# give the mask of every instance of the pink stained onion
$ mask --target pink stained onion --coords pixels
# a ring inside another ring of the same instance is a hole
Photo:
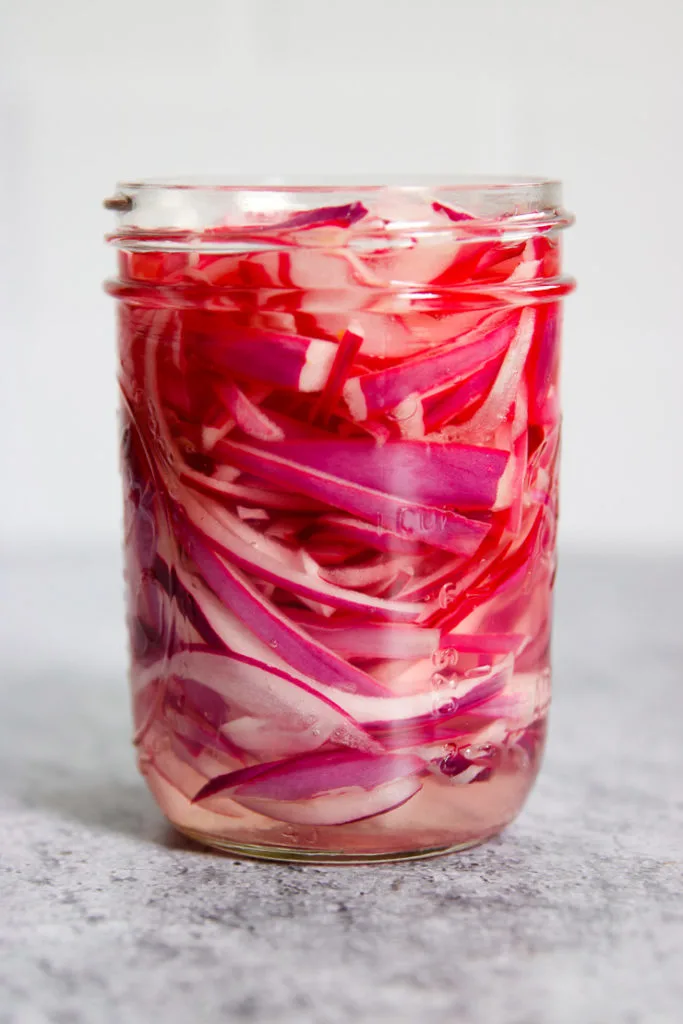
[[[398,554],[407,554],[428,550],[416,542],[400,536],[380,526],[349,517],[331,514],[319,517],[318,522],[323,529],[347,542],[353,542],[361,548],[366,547]]]
[[[440,643],[440,633],[438,629],[429,629],[421,626],[397,623],[369,623],[362,625],[338,624],[320,624],[314,617],[298,618],[298,622],[316,639],[330,649],[347,658],[411,659],[430,658],[438,648]]]
[[[182,544],[209,586],[224,603],[231,607],[246,626],[262,640],[276,648],[294,668],[313,678],[322,678],[329,686],[361,693],[375,693],[383,691],[369,676],[345,662],[310,638],[277,609],[275,605],[261,594],[239,570],[231,567],[208,547],[191,526],[176,517],[176,524]]]
[[[432,544],[440,548],[465,554],[474,554],[488,532],[486,522],[465,517],[447,509],[430,506],[414,500],[403,499],[397,495],[343,479],[332,472],[325,472],[281,456],[278,449],[271,451],[226,440],[219,443],[221,457],[248,472],[254,472],[285,488],[291,488],[315,499],[343,509],[402,536]]]
[[[531,346],[537,317],[533,309],[527,308],[522,312],[515,336],[508,348],[497,376],[484,402],[462,430],[467,437],[488,437],[503,422],[513,404]]]
[[[247,397],[234,382],[229,382],[218,389],[234,419],[235,423],[248,435],[263,441],[280,441],[285,437],[281,428],[271,421],[265,413]]]
[[[318,400],[311,413],[311,422],[317,419],[326,424],[341,394],[350,369],[363,344],[363,336],[361,330],[354,324],[345,331],[341,339],[326,382]]]
[[[497,488],[508,461],[508,453],[498,449],[472,445],[442,444],[437,442],[387,441],[382,447],[367,439],[350,439],[343,441],[328,437],[324,444],[318,438],[308,441],[282,441],[264,450],[312,472],[328,472],[347,481],[430,506],[468,510],[489,510],[497,507]]]
[[[344,387],[344,397],[354,419],[361,421],[383,410],[394,408],[409,397],[433,391],[439,386],[446,387],[465,379],[504,351],[512,341],[518,320],[515,313],[506,312],[501,314],[495,314],[468,336],[457,339],[439,349],[406,361],[394,367],[350,379]]]
[[[222,333],[214,334],[197,334],[195,343],[198,355],[216,372],[224,371],[248,379],[252,379],[275,386],[307,393],[319,391],[325,384],[336,355],[337,346],[328,341],[272,333],[226,325]]]
[[[233,657],[226,663],[224,653],[193,648],[151,665],[137,683],[142,689],[153,682],[173,680],[179,696],[176,717],[187,713],[195,695],[196,717],[201,728],[211,730],[220,746],[223,740],[253,756],[269,756],[269,734],[274,745],[276,736],[282,756],[319,748],[329,741],[368,752],[376,752],[382,749],[350,716],[331,700],[304,683],[271,666],[266,667]],[[254,723],[249,734],[244,722]]]
[[[325,227],[335,227],[348,228],[364,218],[368,211],[360,201],[343,205],[322,208],[311,211],[306,210],[292,215],[275,227],[282,229],[307,229]],[[273,230],[271,225],[268,230]]]
[[[425,613],[421,604],[370,599],[354,590],[352,581],[339,586],[329,572],[321,571],[312,558],[303,552],[294,553],[277,541],[264,537],[220,507],[196,500],[187,495],[183,503],[184,509],[195,529],[211,542],[213,548],[235,564],[264,580],[274,583],[320,602],[350,610],[361,611],[370,616],[413,620]]]

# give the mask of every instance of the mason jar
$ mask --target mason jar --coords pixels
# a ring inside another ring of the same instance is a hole
[[[393,185],[242,185],[164,181],[125,182],[105,205],[116,211],[117,278],[106,285],[117,301],[126,577],[135,745],[140,769],[165,816],[194,840],[245,856],[325,862],[411,858],[467,848],[500,831],[518,813],[540,767],[550,695],[551,597],[555,573],[560,415],[558,384],[561,301],[573,285],[561,272],[560,231],[569,224],[557,182],[542,179]]]

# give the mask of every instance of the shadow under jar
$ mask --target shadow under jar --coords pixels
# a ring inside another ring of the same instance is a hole
[[[125,547],[135,738],[140,769],[164,813],[177,828],[203,843],[255,857],[335,862],[409,858],[466,848],[498,832],[517,814],[539,769],[550,693],[549,649],[558,492],[560,304],[573,282],[560,274],[559,231],[570,223],[554,181],[508,181],[444,186],[243,186],[162,182],[125,183],[106,205],[117,211],[118,278],[106,287],[118,300]]]

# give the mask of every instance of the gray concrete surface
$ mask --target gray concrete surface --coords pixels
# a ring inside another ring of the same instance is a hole
[[[556,636],[556,699],[545,769],[525,812],[504,836],[474,851],[434,861],[361,868],[292,867],[232,860],[194,848],[165,825],[134,770],[129,734],[118,568],[114,557],[4,558],[0,587],[0,1024],[207,1024],[237,1022],[264,1024],[397,1024],[436,1021],[452,1024],[679,1024],[683,1019],[683,564],[567,555],[561,567]]]

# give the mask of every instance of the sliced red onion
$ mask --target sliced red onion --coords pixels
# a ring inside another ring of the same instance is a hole
[[[362,332],[356,324],[345,331],[341,339],[325,385],[316,404],[312,410],[309,418],[313,423],[316,419],[323,423],[327,422],[341,394],[350,370],[363,342]]]
[[[385,559],[373,559],[370,563],[349,565],[335,568],[324,568],[319,570],[320,577],[331,584],[344,588],[361,589],[369,587],[375,584],[391,582],[403,571],[413,576],[415,559],[406,555]],[[401,614],[401,605],[399,604],[392,617],[405,618],[405,613]],[[416,610],[415,618],[423,614],[424,609],[420,604]]]
[[[279,230],[306,229],[324,227],[332,227],[349,228],[365,217],[368,211],[361,202],[357,201],[352,203],[342,205],[306,210],[293,214],[285,220],[275,224],[264,225],[262,229],[271,232]]]
[[[213,320],[210,333],[195,336],[194,342],[198,354],[217,369],[282,388],[287,388],[306,393],[320,391],[326,383],[337,352],[337,346],[332,342],[239,327],[231,323],[222,330]]]
[[[532,570],[537,564],[538,552],[545,520],[544,508],[533,511],[528,527],[522,531],[522,537],[506,549],[504,558],[489,559],[479,575],[469,574],[465,587],[458,587],[458,597],[443,614],[435,617],[443,632],[451,632],[456,626],[469,631],[465,624],[471,614],[476,613],[478,620],[482,619],[491,604],[497,602],[502,594],[508,592],[514,593],[517,588],[531,585]],[[479,630],[482,626],[479,620],[472,628]]]
[[[501,490],[508,495],[508,503],[510,507],[508,526],[510,532],[516,535],[521,531],[525,504],[525,484],[528,462],[528,405],[526,384],[522,381],[519,386],[515,400],[513,420],[511,425],[512,453],[508,467],[509,479],[501,481]]]
[[[368,752],[381,752],[381,748],[353,718],[335,703],[303,682],[272,667],[241,660],[229,654],[188,649],[153,665],[135,683],[142,688],[157,680],[170,680],[177,694],[175,717],[191,714],[192,706],[196,709],[194,717],[206,734],[201,742],[221,745],[225,739],[254,756],[269,756],[269,728],[281,745],[287,745],[291,754],[319,748],[329,742]],[[235,730],[231,724],[246,718],[255,722],[250,746],[243,742],[249,732],[243,724]],[[169,712],[174,710],[172,690],[164,699]]]
[[[237,425],[248,435],[263,441],[278,441],[283,439],[284,435],[283,431],[255,404],[246,395],[233,381],[218,386],[218,390]]]
[[[436,599],[439,607],[445,608],[454,601],[456,596],[465,589],[469,581],[479,576],[485,563],[495,557],[495,552],[490,552],[488,556],[482,560],[475,557],[471,565],[469,561],[459,558],[445,560],[432,572],[407,582],[397,595],[401,599],[411,601]]]
[[[262,522],[270,520],[270,515],[265,509],[255,508],[250,508],[237,505],[236,510],[238,516],[241,520]]]
[[[176,526],[183,546],[203,577],[219,599],[235,612],[248,629],[266,643],[275,646],[287,663],[307,676],[320,680],[330,687],[361,694],[375,694],[384,690],[365,673],[344,661],[312,639],[283,614],[281,610],[259,592],[238,569],[230,566],[209,548],[188,521],[176,515]]]
[[[425,738],[436,735],[435,731],[462,733],[462,720],[473,715],[488,721],[501,714],[501,702],[511,678],[511,661],[503,662],[470,680],[454,675],[446,687],[442,681],[437,689],[432,677],[437,673],[440,680],[444,678],[429,659],[413,662],[402,674],[395,666],[391,680],[392,689],[400,694],[404,676],[411,691],[401,695],[378,698],[359,694],[342,693],[323,687],[322,692],[328,694],[371,735],[385,745],[390,744],[393,748],[410,746],[401,737],[414,734],[420,742],[426,742]]]
[[[367,596],[353,589],[353,581],[336,583],[321,572],[312,558],[300,552],[293,552],[275,540],[257,532],[218,505],[197,501],[189,494],[183,497],[183,508],[196,529],[220,552],[232,562],[258,577],[322,603],[373,616],[413,620],[424,614],[424,606],[418,603],[393,602]]]
[[[367,546],[383,551],[399,554],[410,554],[427,550],[418,542],[410,540],[386,529],[363,521],[339,515],[328,514],[320,517],[318,521],[320,525],[330,529],[334,535],[356,542],[360,545]]]
[[[453,649],[460,653],[473,653],[482,655],[518,653],[525,641],[523,634],[491,634],[479,633],[475,634],[455,633],[449,633],[441,635],[440,644],[441,649]]]
[[[372,756],[349,752],[324,752],[259,765],[212,779],[195,796],[193,802],[220,812],[227,798],[274,819],[297,823],[324,825],[346,823],[382,813],[401,805],[421,788],[420,776],[426,767],[421,759],[410,755],[386,755]]]
[[[444,214],[450,221],[457,222],[470,221],[474,219],[471,214],[462,209],[456,207],[451,204],[447,205],[437,201],[430,204],[436,212]]]
[[[510,678],[511,673],[509,665],[496,670],[480,682],[475,681],[466,692],[455,695],[455,691],[421,694],[412,698],[404,697],[382,702],[386,705],[392,703],[398,708],[399,701],[406,711],[412,707],[414,714],[393,714],[383,719],[369,720],[363,716],[369,711],[370,701],[364,701],[368,708],[362,710],[364,728],[373,737],[389,749],[405,748],[469,733],[473,729],[472,716],[484,724],[489,720],[499,717],[501,709],[494,699],[500,699]]]
[[[526,243],[522,242],[505,242],[487,247],[479,259],[473,271],[473,276],[501,281],[506,279],[523,257]]]
[[[399,623],[371,623],[361,624],[345,623],[325,625],[320,624],[312,616],[309,620],[298,618],[300,622],[313,637],[330,649],[347,658],[369,658],[406,659],[429,658],[440,646],[440,630]]]
[[[369,488],[406,498],[410,501],[432,506],[454,507],[465,510],[489,510],[496,505],[497,486],[508,462],[508,452],[480,446],[409,441],[388,441],[380,447],[370,440],[360,439],[337,440],[331,437],[322,444],[317,440],[285,441],[263,449],[299,466],[333,475]]]
[[[353,310],[353,323],[363,337],[359,356],[383,361],[409,358],[433,349],[437,345],[465,334],[486,319],[486,313],[480,311],[470,312],[461,312],[445,315],[440,311],[437,315],[421,311],[409,306],[402,315],[397,315],[393,309],[390,314],[382,311],[380,297],[370,302],[367,309]],[[338,337],[347,329],[350,314],[325,311],[315,313],[316,329],[325,337]]]
[[[195,765],[191,766],[181,757],[177,756],[167,730],[160,721],[154,720],[144,737],[141,748],[147,767],[151,766],[164,782],[183,795],[187,802],[191,800],[198,787],[204,785],[208,776]]]
[[[161,690],[161,714],[168,727],[174,731],[177,737],[196,746],[195,755],[203,748],[207,748],[221,755],[242,760],[243,754],[222,732],[222,728],[230,719],[230,710],[224,700],[207,683],[177,676],[167,668],[162,676],[153,680],[148,686],[159,686]],[[168,661],[176,666],[183,655],[177,655]]]
[[[556,306],[552,305],[538,309],[538,324],[536,334],[530,355],[530,371],[529,402],[530,414],[533,421],[541,424],[557,422],[558,416],[550,401],[554,386],[553,382],[557,375],[557,362],[559,358],[559,346],[558,339],[560,314]]]
[[[291,487],[309,496],[346,510],[399,534],[432,544],[437,547],[465,554],[473,554],[489,530],[488,525],[481,521],[467,518],[451,511],[426,505],[351,482],[323,471],[294,462],[270,451],[225,440],[219,443],[221,457],[245,470],[267,478],[285,488]]]
[[[464,381],[446,392],[440,391],[433,395],[425,397],[422,401],[422,409],[423,429],[425,434],[430,434],[442,428],[484,398],[500,371],[501,359],[495,359],[490,361]]]
[[[207,619],[191,591],[186,588],[181,581],[175,569],[170,568],[161,556],[156,556],[152,570],[154,577],[169,597],[176,602],[182,615],[194,628],[199,636],[213,649],[220,650],[223,646],[222,640]]]
[[[342,709],[358,723],[373,723],[385,730],[400,726],[401,722],[411,721],[413,725],[434,719],[441,723],[453,717],[462,717],[465,708],[471,708],[474,702],[468,693],[476,688],[479,699],[488,695],[483,686],[493,686],[493,692],[497,693],[506,678],[504,665],[495,668],[487,679],[475,680],[468,685],[458,685],[458,700],[463,703],[454,710],[451,695],[422,690],[406,696],[396,696],[363,673],[359,673],[365,682],[355,693],[341,691],[325,674],[313,675],[309,672],[298,675],[281,646],[274,647],[258,638],[238,621],[216,597],[204,589],[202,585],[178,572],[180,581],[193,596],[212,628],[220,638],[223,648],[228,648],[242,659],[265,672],[284,676],[314,690]],[[428,660],[425,664],[427,679],[434,668]],[[299,613],[299,619],[304,621],[304,629],[308,632],[309,622],[305,620],[304,613]],[[436,640],[437,632],[428,631],[429,638]],[[421,686],[422,673],[418,672],[417,677]],[[394,686],[400,685],[396,678]]]
[[[470,334],[427,354],[403,361],[399,366],[349,379],[344,388],[344,397],[354,420],[362,421],[382,410],[394,408],[406,398],[435,390],[438,386],[449,387],[480,369],[482,365],[505,351],[514,338],[519,319],[515,311],[494,314]]]
[[[522,312],[517,330],[503,360],[497,377],[485,401],[469,421],[463,431],[463,436],[481,438],[490,435],[506,417],[514,401],[533,338],[536,320],[535,309],[526,306]]]
[[[290,493],[268,489],[263,481],[254,480],[244,484],[241,480],[235,483],[223,480],[219,474],[209,476],[187,469],[182,471],[179,476],[181,482],[192,486],[195,490],[213,497],[233,499],[245,505],[300,512],[326,511],[330,506],[297,493]]]
[[[460,784],[466,784],[476,781],[485,781],[490,777],[491,769],[487,765],[474,763],[458,751],[447,755],[437,762],[439,772],[453,782]]]

